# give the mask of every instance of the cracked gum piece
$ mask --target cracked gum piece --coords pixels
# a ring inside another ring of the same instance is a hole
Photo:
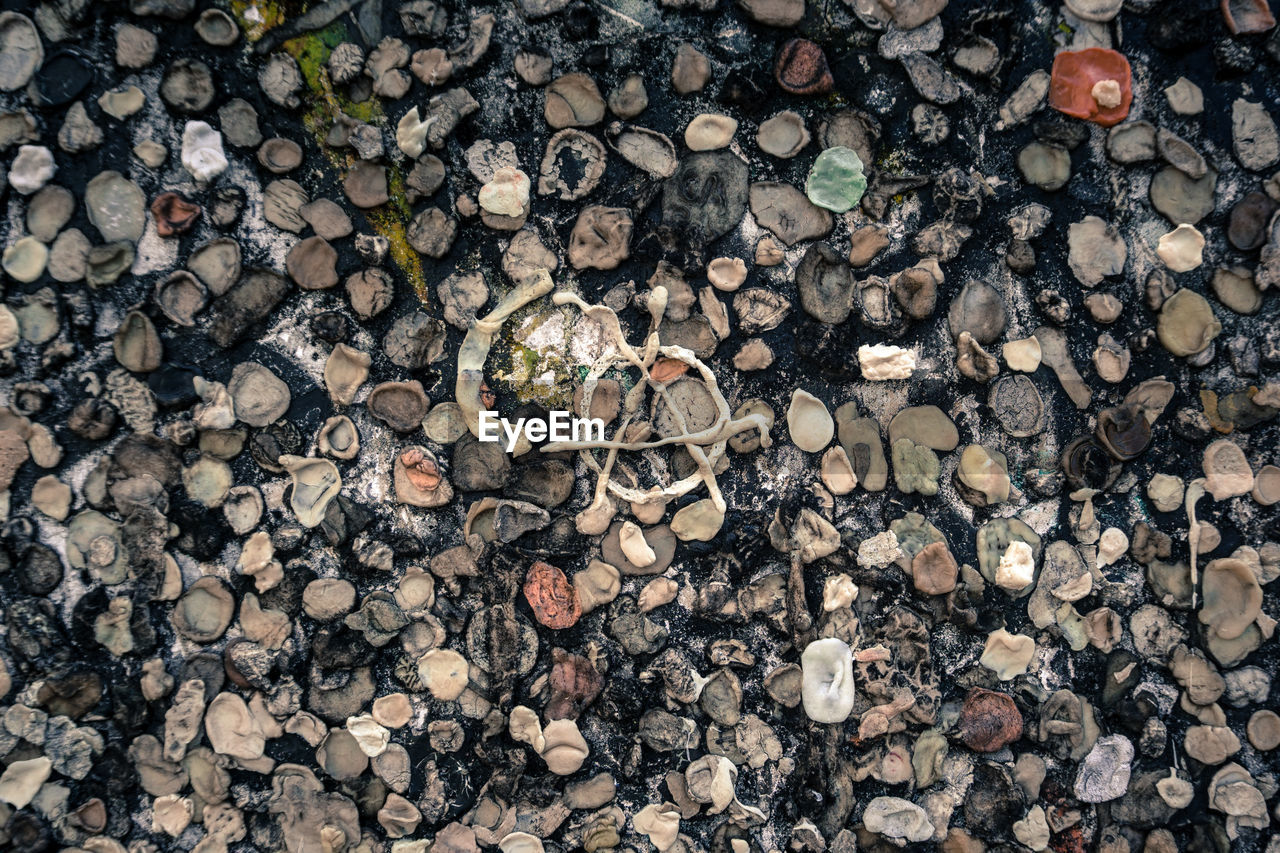
[[[1117,51],[1100,48],[1087,48],[1079,51],[1062,51],[1055,58],[1052,68],[1049,102],[1050,106],[1067,115],[1095,122],[1103,127],[1110,127],[1124,120],[1128,115],[1132,99],[1131,72],[1127,59]],[[1115,88],[1109,81],[1114,81],[1119,90],[1118,102],[1114,96]]]
[[[1234,35],[1266,32],[1276,26],[1276,19],[1272,14],[1266,0],[1221,0],[1220,9],[1229,31]]]

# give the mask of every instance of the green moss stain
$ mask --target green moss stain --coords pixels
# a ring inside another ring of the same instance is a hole
[[[550,408],[567,409],[571,406],[573,390],[582,375],[568,357],[574,319],[561,308],[530,306],[511,317],[504,326],[503,332],[491,352],[490,359],[495,366],[493,377],[505,385],[519,403],[534,402]],[[538,347],[532,346],[527,342],[541,326],[558,316],[562,318],[564,332],[563,343]]]
[[[906,171],[907,155],[905,151],[901,149],[889,149],[884,152],[877,161],[876,165],[878,170],[895,173],[901,173]]]
[[[884,151],[875,162],[876,170],[888,174],[902,175],[913,171],[908,168],[908,155],[904,150],[895,148]],[[891,202],[895,205],[900,205],[908,198],[908,193],[897,193],[891,197]]]
[[[285,15],[279,4],[266,0],[231,0],[230,6],[249,42],[256,42],[269,30],[285,21]]]
[[[347,27],[340,20],[322,29],[284,42],[282,47],[297,61],[309,94],[303,121],[341,180],[355,162],[354,154],[328,147],[324,140],[340,112],[370,125],[387,124],[387,118],[378,99],[373,96],[363,102],[355,102],[333,87],[328,75],[327,61],[334,48],[348,39]],[[405,173],[399,164],[387,165],[389,203],[366,213],[367,220],[375,232],[388,240],[391,259],[404,275],[422,302],[427,304],[429,292],[420,256],[408,243],[406,225],[412,212],[405,194]],[[257,41],[271,29],[284,23],[291,14],[301,14],[306,8],[286,12],[281,4],[268,0],[231,0],[231,8],[251,43]]]
[[[574,391],[587,379],[592,367],[571,356],[577,323],[584,317],[574,306],[555,307],[544,301],[538,301],[516,312],[505,322],[490,351],[488,361],[497,390],[516,405],[532,402],[553,409],[571,409]],[[610,367],[601,377],[618,381],[623,397],[635,386],[640,374],[633,368]],[[537,345],[538,331],[546,322],[562,322],[563,334],[546,335],[547,343]]]

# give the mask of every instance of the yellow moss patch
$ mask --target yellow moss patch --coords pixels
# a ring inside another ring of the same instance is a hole
[[[282,46],[297,62],[310,95],[308,108],[303,118],[304,124],[342,180],[353,163],[352,155],[326,147],[325,139],[336,117],[342,113],[369,124],[386,124],[386,117],[377,98],[371,97],[363,102],[354,102],[333,87],[328,75],[327,61],[334,48],[348,39],[347,27],[340,21],[336,21],[323,29],[288,40]],[[405,174],[398,164],[387,166],[389,203],[365,214],[376,233],[388,239],[391,259],[405,276],[422,303],[428,303],[428,291],[420,256],[407,242],[406,225],[412,211],[405,195]],[[272,28],[284,23],[287,17],[280,5],[266,0],[232,0],[231,7],[250,41],[256,41]]]
[[[285,14],[278,4],[267,0],[231,0],[230,6],[249,42],[257,42],[267,31],[285,22]]]
[[[385,207],[368,212],[368,219],[378,233],[387,238],[389,242],[389,252],[394,262],[404,273],[417,294],[419,299],[424,305],[428,302],[429,294],[419,255],[407,242],[407,231],[405,223],[397,211]],[[393,195],[392,204],[396,200]]]
[[[887,172],[900,173],[907,171],[906,166],[907,157],[905,152],[899,149],[892,149],[884,152],[878,160],[876,164],[878,170]]]

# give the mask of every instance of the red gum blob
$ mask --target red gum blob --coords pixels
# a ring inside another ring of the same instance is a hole
[[[1131,72],[1127,59],[1116,51],[1100,48],[1087,48],[1079,51],[1066,51],[1056,54],[1052,68],[1049,101],[1050,106],[1067,115],[1091,121],[1105,127],[1111,127],[1127,118],[1132,101]],[[1113,108],[1103,108],[1093,99],[1092,90],[1095,84],[1104,80],[1116,80],[1121,88],[1121,104]]]

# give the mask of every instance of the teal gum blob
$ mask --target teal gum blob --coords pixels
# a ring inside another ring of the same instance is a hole
[[[837,213],[846,212],[858,204],[868,186],[863,171],[863,164],[856,152],[846,147],[836,146],[825,150],[817,157],[806,181],[806,194],[813,204]]]

